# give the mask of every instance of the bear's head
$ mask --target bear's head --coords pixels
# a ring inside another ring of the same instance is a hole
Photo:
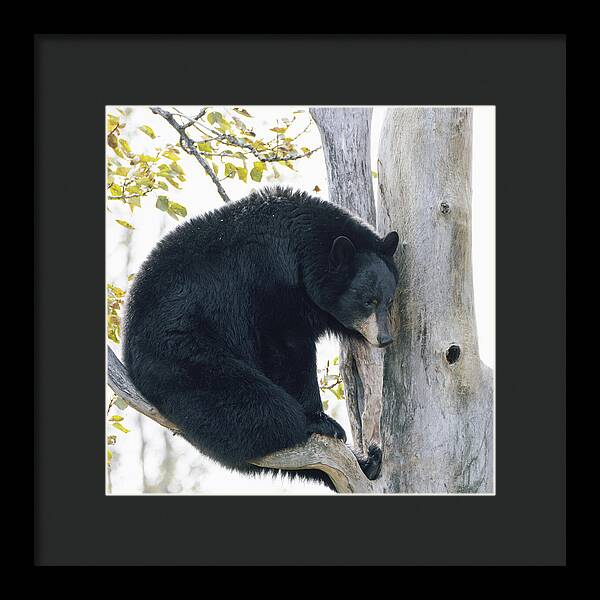
[[[348,237],[340,236],[333,241],[329,254],[329,277],[336,282],[336,293],[329,295],[327,303],[323,308],[346,328],[359,333],[371,344],[377,347],[384,347],[394,341],[390,329],[389,313],[398,282],[398,276],[392,258],[398,246],[399,238],[397,232],[391,232],[381,242],[377,251],[362,252],[357,250],[354,244]]]

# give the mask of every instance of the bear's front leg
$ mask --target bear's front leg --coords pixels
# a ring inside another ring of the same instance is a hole
[[[307,420],[307,432],[320,434],[340,439],[345,442],[347,438],[345,431],[335,420],[324,413],[318,381],[316,359],[316,352],[313,345],[305,348],[303,354],[296,354],[296,371],[299,375],[301,391],[297,398],[305,413]]]
[[[347,436],[344,430],[339,423],[322,411],[320,412],[307,415],[307,432],[311,434],[315,433],[339,439],[346,443]]]

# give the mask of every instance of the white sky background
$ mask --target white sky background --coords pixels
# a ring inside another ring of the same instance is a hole
[[[495,107],[473,107],[472,218],[474,292],[480,354],[483,362],[495,368]],[[135,272],[160,237],[178,225],[176,221],[154,207],[155,200],[145,198],[133,214],[120,202],[110,202],[106,225],[106,280],[127,290],[127,275]],[[229,472],[202,456],[184,441],[175,437],[170,440],[177,457],[175,482],[171,493],[330,493],[326,488],[292,482],[274,481],[271,477],[247,478]],[[130,409],[119,413],[126,419],[122,422],[131,430],[127,435],[111,429],[118,437],[117,445],[113,446],[113,460],[111,478],[113,494],[139,494],[143,488],[140,452],[144,443],[145,468],[147,480],[159,479],[165,444],[165,430],[153,422],[137,415]],[[296,172],[279,165],[280,179],[264,176],[260,184],[249,179],[246,185],[237,179],[224,181],[223,186],[232,200],[241,198],[249,193],[253,187],[280,184],[311,192],[317,184],[321,190],[317,196],[327,198],[327,179],[323,155],[320,151],[308,158],[294,161]],[[192,156],[184,155],[181,160],[187,179],[180,190],[167,192],[170,199],[187,207],[189,218],[223,205],[214,185]],[[150,151],[155,147],[178,142],[177,133],[160,117],[151,113],[147,107],[134,107],[122,132],[135,152]],[[308,107],[276,106],[259,107],[243,105],[254,117],[251,122],[258,136],[270,138],[269,128],[277,125],[277,119],[290,118],[292,111]],[[376,165],[379,134],[387,107],[375,107],[373,111],[371,144],[372,164]],[[329,412],[350,432],[345,404],[332,398],[329,403]],[[299,146],[314,148],[322,144],[317,128],[314,124],[297,141]],[[325,339],[319,346],[320,366],[337,354],[337,342]],[[298,114],[290,134],[298,133],[308,124],[309,114]],[[154,141],[136,128],[148,124],[158,136]],[[136,227],[131,233],[116,223],[114,219],[125,219]],[[197,113],[200,107],[180,107],[182,112],[191,116]],[[225,117],[234,112],[218,107]],[[111,343],[112,348],[120,356],[120,346]],[[124,244],[129,234],[132,238],[129,244]]]

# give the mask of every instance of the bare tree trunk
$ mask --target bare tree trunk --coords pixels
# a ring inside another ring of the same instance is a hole
[[[398,230],[404,251],[396,259],[402,272],[401,292],[397,299],[396,325],[399,340],[386,351],[383,391],[382,432],[384,456],[381,491],[413,493],[462,493],[491,492],[493,487],[493,405],[492,372],[480,361],[474,308],[471,255],[471,160],[472,110],[468,108],[390,108],[380,138],[378,169],[379,179],[378,223],[380,231]]]
[[[310,112],[320,131],[327,169],[330,200],[356,214],[375,228],[376,222],[376,213],[370,161],[370,134],[371,108],[311,108]],[[351,341],[341,343],[340,360],[340,372],[343,378],[354,446],[365,451],[371,442],[381,446],[379,420],[381,409],[383,366],[383,356],[381,350]]]
[[[382,234],[397,229],[404,248],[395,256],[402,275],[395,307],[394,324],[397,342],[384,351],[344,344],[342,369],[355,443],[359,448],[380,440],[384,451],[382,475],[375,483],[374,491],[398,493],[468,493],[493,491],[493,407],[492,374],[479,360],[473,300],[470,217],[471,146],[471,109],[442,108],[401,108],[388,111],[379,148],[378,174],[380,195],[377,210],[377,229]],[[369,144],[371,109],[318,108],[310,110],[321,132],[328,174],[330,199],[374,225]]]

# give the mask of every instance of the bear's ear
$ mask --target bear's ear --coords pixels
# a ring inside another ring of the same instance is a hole
[[[398,246],[399,241],[399,237],[398,232],[392,231],[385,237],[382,243],[382,249],[384,254],[388,256],[393,256]]]
[[[345,266],[349,265],[356,253],[354,245],[350,239],[344,236],[338,236],[333,242],[329,256],[329,267],[331,271],[338,271]]]

